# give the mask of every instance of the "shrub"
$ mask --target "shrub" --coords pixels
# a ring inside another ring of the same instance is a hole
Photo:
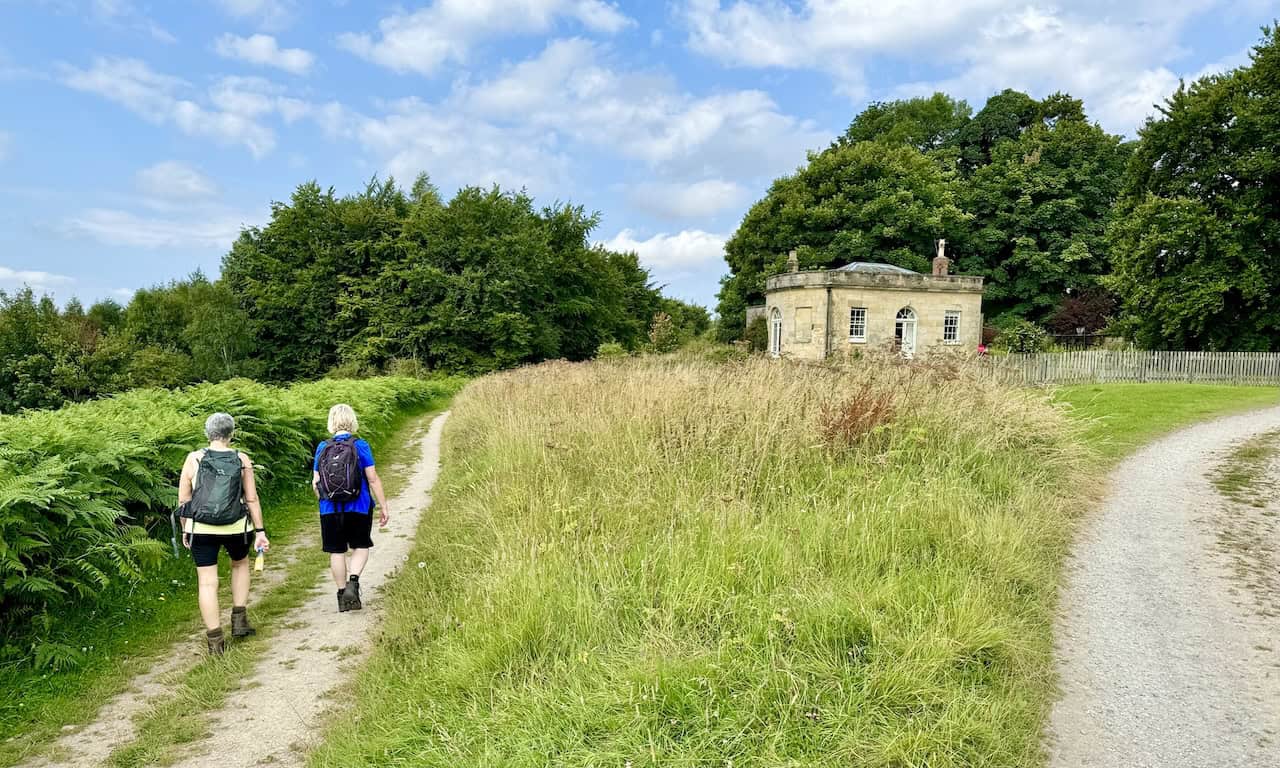
[[[226,410],[237,418],[236,444],[253,458],[264,494],[309,477],[311,450],[325,435],[327,408],[336,401],[350,402],[360,414],[362,431],[377,433],[402,411],[452,393],[460,385],[456,379],[424,381],[400,377],[358,381],[328,380],[280,388],[239,380],[174,390],[138,389],[112,398],[0,418],[0,624],[0,649],[20,626],[73,601],[91,598],[96,592],[140,577],[166,553],[169,512],[176,503],[176,482],[184,454],[204,444],[203,423],[209,413]],[[0,656],[16,653],[11,645]]]
[[[1022,319],[1014,319],[1006,322],[1003,326],[996,342],[998,347],[1011,353],[1028,354],[1045,351],[1049,345],[1050,341],[1049,336],[1043,328],[1029,321]]]
[[[627,357],[629,353],[622,344],[614,341],[608,341],[600,345],[597,349],[595,357],[598,359],[615,359]]]

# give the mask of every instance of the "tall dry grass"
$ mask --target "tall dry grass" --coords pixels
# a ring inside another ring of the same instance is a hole
[[[971,378],[954,365],[823,367],[757,360],[725,364],[653,358],[596,364],[548,364],[478,379],[459,396],[446,436],[445,473],[411,561],[389,594],[389,619],[359,685],[357,704],[312,757],[312,765],[535,766],[555,765],[858,766],[1028,766],[1039,761],[1038,732],[1051,686],[1050,627],[1056,575],[1070,528],[1069,482],[1078,470],[1076,440],[1065,418],[1041,396]]]

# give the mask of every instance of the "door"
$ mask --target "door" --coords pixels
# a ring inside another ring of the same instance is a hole
[[[909,358],[913,356],[915,352],[917,320],[914,312],[909,306],[898,311],[895,322],[895,345],[903,357]]]
[[[771,310],[770,327],[770,352],[772,356],[777,357],[781,355],[782,323],[782,312],[776,307]]]

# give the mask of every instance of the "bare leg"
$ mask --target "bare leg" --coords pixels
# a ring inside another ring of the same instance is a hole
[[[231,586],[233,607],[246,607],[249,594],[251,574],[248,557],[231,563]]]
[[[220,618],[218,600],[218,591],[219,577],[216,565],[197,567],[198,591],[198,599],[201,615],[207,629],[212,630],[220,627]]]
[[[330,569],[335,585],[340,589],[346,586],[347,579],[347,567],[345,554],[334,553],[330,553]]]
[[[349,568],[351,574],[358,576],[362,573],[363,569],[367,563],[371,551],[367,548],[359,548],[353,550]]]

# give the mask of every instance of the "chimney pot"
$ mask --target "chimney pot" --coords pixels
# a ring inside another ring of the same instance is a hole
[[[948,276],[949,272],[950,259],[945,254],[946,239],[940,239],[936,241],[936,255],[932,263],[932,272],[934,276]]]
[[[799,265],[797,253],[795,249],[792,249],[789,253],[787,264],[788,272],[795,273],[799,271]]]

